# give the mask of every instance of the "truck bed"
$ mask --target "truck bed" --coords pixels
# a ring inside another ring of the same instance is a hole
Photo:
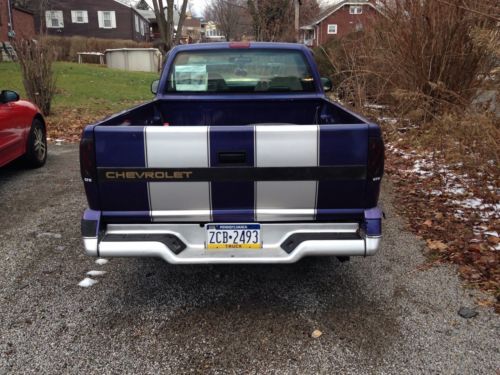
[[[316,99],[278,99],[255,100],[227,99],[207,100],[194,98],[187,99],[161,99],[150,102],[112,117],[96,125],[99,126],[128,125],[186,126],[207,125],[225,126],[230,125],[249,125],[267,123],[274,123],[304,125],[317,124],[364,124],[365,120],[334,103],[322,98]]]

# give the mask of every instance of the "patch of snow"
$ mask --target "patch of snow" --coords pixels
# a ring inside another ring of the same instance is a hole
[[[423,180],[432,177],[437,173],[443,180],[445,185],[443,190],[431,190],[429,194],[435,196],[440,196],[446,193],[457,197],[453,200],[448,200],[446,204],[456,206],[454,216],[462,220],[466,220],[471,209],[479,217],[481,221],[485,222],[499,216],[500,210],[500,203],[494,204],[485,203],[482,199],[474,196],[470,187],[473,182],[469,175],[456,173],[453,169],[462,167],[464,163],[456,163],[451,166],[446,164],[442,165],[437,164],[433,158],[435,153],[425,154],[420,154],[415,151],[406,152],[392,144],[387,144],[388,151],[401,158],[413,161],[413,167],[407,170],[401,171],[410,176],[415,176]],[[497,190],[495,185],[491,184],[486,188],[491,191]],[[488,228],[483,228],[479,233],[484,232]]]
[[[500,251],[500,243],[498,244],[497,244],[494,246],[494,250],[499,251]]]
[[[81,281],[80,281],[78,285],[81,287],[87,288],[92,286],[99,282],[90,278],[86,277],[86,278]]]
[[[483,200],[478,198],[470,198],[463,200],[454,200],[449,203],[468,209],[474,209],[482,221],[485,221],[498,216],[499,211],[500,213],[500,204],[489,204],[483,203]]]
[[[394,125],[398,123],[398,119],[390,117],[379,117],[378,120],[380,122],[384,122],[389,124]]]
[[[456,195],[465,195],[466,193],[466,192],[465,188],[458,186],[450,186],[452,187],[447,187],[446,191],[451,194]]]
[[[486,231],[488,232],[484,232],[484,233],[486,236],[499,237],[498,232],[496,231]]]
[[[432,162],[428,162],[428,161],[424,159],[422,160],[416,160],[414,163],[413,169],[412,169],[408,172],[412,172],[418,174],[420,178],[430,177],[434,175],[435,174],[431,171],[427,169],[432,168],[433,164]]]
[[[372,103],[365,103],[364,106],[365,108],[378,109],[384,109],[388,107],[385,105],[376,104]]]
[[[86,273],[86,275],[91,276],[101,276],[107,273],[106,272],[106,271],[95,270],[91,270]]]
[[[484,205],[482,199],[476,198],[469,198],[462,201],[454,201],[454,203],[466,208],[470,208],[477,209]]]
[[[102,258],[100,258],[96,260],[95,263],[99,265],[103,265],[109,262],[107,261],[109,260]]]

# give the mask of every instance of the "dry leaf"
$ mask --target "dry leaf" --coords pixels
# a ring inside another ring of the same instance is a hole
[[[437,212],[439,213],[436,213],[435,217],[438,221],[439,220],[444,218],[444,216],[441,212]]]
[[[319,338],[322,334],[323,333],[319,330],[314,330],[311,335],[312,338]]]
[[[442,251],[447,249],[448,247],[446,244],[441,241],[437,240],[427,240],[427,245],[431,250],[435,250]]]
[[[433,225],[432,220],[429,219],[427,220],[422,224],[430,228]]]
[[[500,239],[499,237],[489,236],[487,237],[487,241],[491,244],[495,245],[499,243],[500,243]]]
[[[477,300],[477,304],[484,307],[490,307],[494,306],[495,303],[494,300],[490,299],[479,299],[481,300]]]

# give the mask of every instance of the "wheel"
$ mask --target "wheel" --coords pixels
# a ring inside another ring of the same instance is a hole
[[[37,168],[41,167],[45,164],[47,157],[47,143],[45,126],[43,124],[39,119],[34,119],[31,127],[28,139],[26,158],[27,163],[29,167],[33,168]]]

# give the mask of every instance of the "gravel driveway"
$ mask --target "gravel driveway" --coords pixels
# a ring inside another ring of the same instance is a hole
[[[383,248],[377,256],[343,263],[331,258],[310,258],[293,265],[273,266],[173,266],[156,259],[111,259],[103,266],[84,255],[79,233],[80,217],[85,201],[79,174],[77,146],[51,146],[47,166],[39,170],[25,170],[17,163],[0,170],[0,373],[277,373],[389,373],[393,374],[424,373],[495,374],[500,368],[499,340],[500,318],[489,309],[477,308],[479,315],[466,320],[456,313],[463,306],[474,307],[474,293],[463,288],[451,267],[420,268],[424,260],[421,254],[423,243],[404,229],[404,221],[393,212],[390,184],[385,184],[382,199],[386,215]],[[83,288],[77,285],[90,270],[106,271],[91,288]],[[318,328],[323,335],[312,339],[311,333]]]

